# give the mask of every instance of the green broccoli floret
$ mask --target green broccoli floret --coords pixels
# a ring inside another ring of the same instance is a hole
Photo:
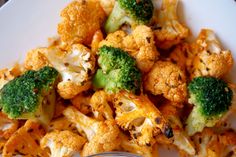
[[[137,92],[140,90],[141,78],[141,74],[137,67],[136,68],[136,63],[134,59],[126,52],[121,49],[112,47],[104,46],[99,49],[99,54],[98,63],[101,68],[102,69],[98,69],[93,79],[93,86],[97,89],[104,88],[107,92],[111,93],[115,93],[121,90],[125,90],[133,92]]]
[[[213,127],[225,114],[228,111],[232,101],[233,93],[232,91],[224,81],[216,78],[210,77],[197,77],[192,80],[188,86],[189,96],[190,94],[189,102],[194,105],[193,109],[189,116],[187,120],[187,125],[186,129],[187,129],[189,135],[193,135],[194,133],[202,131],[204,127]]]
[[[153,15],[153,11],[154,9],[153,5],[152,0],[117,0],[115,3],[114,7],[105,24],[105,29],[106,33],[110,33],[115,31],[119,29],[122,25],[126,23],[132,26],[134,26],[140,24],[146,24],[149,22]]]
[[[3,87],[0,91],[0,106],[3,112],[7,114],[9,118],[18,119],[39,119],[42,123],[46,123],[50,121],[54,112],[55,98],[56,100],[55,91],[55,86],[59,73],[53,68],[48,66],[43,68],[38,71],[31,70],[26,72],[22,75],[10,81],[5,85]]]

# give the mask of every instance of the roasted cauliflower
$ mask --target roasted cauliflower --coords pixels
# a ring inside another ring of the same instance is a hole
[[[103,40],[104,40],[102,31],[100,30],[98,30],[98,32],[97,30],[93,36],[91,44],[91,50],[94,55],[98,52],[99,47],[99,43]]]
[[[57,130],[59,131],[63,131],[67,130],[75,133],[79,133],[78,132],[74,123],[70,122],[66,117],[62,117],[55,119],[50,122],[48,127],[47,129],[49,132]]]
[[[18,128],[19,124],[20,123],[16,120],[9,119],[6,115],[1,112],[0,113],[0,138],[2,138],[7,139],[11,137]]]
[[[172,106],[172,102],[168,101],[165,102],[158,108],[163,115],[169,122],[173,130],[173,133],[174,135],[172,140],[168,139],[164,139],[165,138],[163,137],[157,136],[157,141],[162,144],[171,144],[175,145],[178,149],[179,150],[185,151],[187,154],[192,156],[196,153],[194,144],[192,142],[185,131],[184,130],[182,123],[180,119],[180,112],[173,104]],[[164,143],[163,143],[163,139],[164,141]],[[168,140],[170,141],[167,141]]]
[[[155,142],[153,136],[158,133],[160,129],[163,134],[167,137],[169,138],[173,136],[173,134],[172,129],[167,121],[162,115],[160,112],[154,105],[147,97],[143,95],[139,96],[136,96],[132,94],[124,92],[121,92],[115,96],[114,101],[115,106],[116,110],[116,116],[115,118],[117,123],[122,129],[127,130],[130,132],[132,138],[137,141],[140,145],[152,144]]]
[[[48,152],[40,148],[40,141],[43,136],[44,136],[45,132],[40,124],[34,121],[28,120],[26,123],[11,136],[4,146],[2,156],[5,157],[10,157],[15,155],[28,156],[38,156],[49,157]]]
[[[212,129],[206,128],[200,133],[198,133],[193,136],[193,139],[195,143],[196,147],[198,151],[196,157],[234,157],[236,156],[236,134],[234,131],[230,130],[224,130],[223,133],[218,132]]]
[[[92,97],[90,101],[91,107],[94,114],[94,117],[99,120],[107,120],[114,119],[113,115],[114,115],[112,110],[109,104],[109,95],[105,92],[101,90],[96,92],[95,92]]]
[[[27,70],[38,70],[44,67],[44,66],[48,66],[50,65],[48,60],[46,56],[45,57],[45,52],[49,50],[46,48],[37,48],[32,50],[27,53],[26,58],[24,62],[24,68]]]
[[[180,44],[175,47],[173,51],[172,50],[168,58],[166,59],[168,60],[175,64],[177,64],[185,73],[187,69],[187,65],[186,61],[187,63],[189,56],[190,58],[189,52],[190,54],[189,49],[189,44],[186,43]]]
[[[80,112],[74,107],[69,107],[64,111],[64,115],[68,118],[67,119],[75,124],[79,132],[83,131],[86,135],[88,141],[84,146],[83,150],[82,151],[82,156],[86,156],[98,153],[115,150],[119,147],[120,143],[119,134],[120,132],[114,120],[99,121],[89,117],[85,115]]]
[[[132,153],[139,154],[137,155],[142,155],[144,157],[158,157],[158,155],[157,144],[152,145],[154,146],[150,146],[144,145],[142,146],[138,144],[133,140],[129,139],[130,138],[125,135],[126,134],[121,133],[120,135],[121,141],[121,147],[122,151],[126,151]]]
[[[58,29],[58,33],[61,37],[62,41],[68,44],[80,43],[88,45],[91,43],[92,39],[93,36],[96,31],[99,30],[102,25],[104,21],[106,16],[105,13],[100,5],[100,2],[97,0],[78,0],[70,3],[67,7],[62,10],[61,14],[62,20],[60,24],[59,22]]]
[[[213,31],[208,29],[202,29],[196,41],[192,45],[190,50],[193,57],[189,57],[187,62],[188,64],[188,70],[190,74],[191,78],[197,77],[200,76],[210,76],[220,78],[222,77],[229,72],[233,65],[233,58],[231,52],[228,50],[224,50],[221,46],[219,41]]]
[[[102,47],[103,45],[112,46],[118,48],[120,48],[126,51],[132,56],[136,59],[137,65],[139,69],[143,72],[148,72],[152,67],[156,60],[158,59],[159,53],[156,48],[155,45],[154,39],[154,35],[150,27],[143,25],[141,25],[136,27],[130,35],[129,35],[123,31],[120,30],[113,33],[108,34],[108,35],[105,40],[101,41],[98,47]]]
[[[11,80],[12,80],[16,77],[22,74],[22,69],[19,64],[15,64],[12,68],[8,69],[7,68],[3,69],[0,70],[0,89]]]
[[[84,114],[88,114],[92,112],[91,104],[90,102],[92,95],[88,94],[88,95],[83,92],[77,95],[73,98],[70,100],[73,106],[77,108],[78,110]]]
[[[83,45],[79,44],[75,44],[71,46],[67,46],[63,51],[59,46],[52,46],[48,48],[40,48],[30,51],[27,55],[24,65],[27,70],[34,69],[38,69],[45,66],[49,65],[54,67],[58,70],[62,77],[62,81],[58,85],[58,92],[63,99],[68,99],[72,98],[78,94],[90,88],[91,84],[90,80],[90,76],[92,75],[95,70],[95,58],[91,51]]]
[[[91,84],[89,80],[91,76],[95,70],[95,58],[92,54],[90,50],[84,46],[80,44],[75,44],[70,47],[68,51],[63,51],[55,47],[53,48],[49,48],[46,52],[45,54],[50,64],[58,70],[62,77],[62,81],[58,83],[57,89],[58,87],[58,94],[65,99],[70,99],[77,95],[77,94],[87,90],[89,89]]]
[[[155,28],[154,31],[155,39],[157,47],[161,48],[162,49],[168,49],[175,45],[179,44],[179,43],[189,35],[189,31],[187,27],[182,24],[178,21],[177,13],[176,12],[177,8],[178,0],[163,0],[161,9],[158,14],[157,17],[157,23],[154,28]]]
[[[106,15],[108,15],[112,12],[115,2],[115,0],[100,0],[100,4],[104,11],[105,11]]]
[[[79,136],[79,135],[67,130],[63,131],[60,131],[56,130],[46,134],[41,140],[40,142],[40,146],[44,149],[48,147],[50,150],[50,157],[69,157],[76,153],[79,153],[81,150],[86,141],[87,140],[83,137]]]
[[[184,72],[181,68],[174,64],[168,61],[157,61],[154,65],[151,70],[147,75],[144,82],[144,86],[145,90],[150,91],[152,94],[157,95],[163,94],[163,96],[171,101],[175,102],[180,103],[185,101],[187,97],[187,92],[186,77]]]

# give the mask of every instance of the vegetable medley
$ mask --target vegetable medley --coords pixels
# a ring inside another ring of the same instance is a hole
[[[67,5],[61,12],[61,21],[57,28],[59,37],[47,47],[41,47],[29,51],[22,65],[18,64],[9,69],[1,69],[0,74],[0,149],[3,157],[9,157],[17,155],[25,156],[62,157],[69,157],[79,153],[82,157],[104,152],[117,151],[129,152],[146,157],[158,157],[158,148],[163,147],[176,150],[181,157],[193,156],[198,157],[230,157],[236,156],[236,133],[227,122],[227,118],[236,111],[233,102],[235,94],[235,85],[227,81],[225,77],[232,67],[234,62],[231,51],[223,49],[214,32],[209,29],[202,29],[194,42],[187,42],[191,31],[178,20],[176,9],[178,4],[178,0],[162,0],[161,8],[156,7],[151,0],[76,0]]]

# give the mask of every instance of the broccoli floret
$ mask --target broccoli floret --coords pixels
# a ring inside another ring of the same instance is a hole
[[[193,104],[194,106],[192,111],[189,116],[187,120],[187,130],[189,135],[193,135],[194,133],[202,131],[204,127],[213,127],[225,114],[228,111],[232,101],[233,93],[232,91],[224,81],[213,77],[197,77],[192,80],[188,86],[189,96],[190,94],[189,102]]]
[[[56,95],[55,97],[55,92],[54,87],[59,74],[54,68],[46,66],[38,71],[31,70],[26,72],[21,76],[16,78],[9,82],[1,89],[0,94],[0,106],[3,112],[7,114],[9,118],[18,119],[33,119],[35,118],[39,120],[44,123],[47,123],[52,117],[54,109],[55,101]]]
[[[102,69],[98,69],[93,79],[93,85],[96,89],[103,88],[108,92],[111,93],[115,93],[123,89],[129,91],[134,92],[138,92],[140,88],[141,80],[141,73],[136,66],[136,63],[134,59],[126,52],[121,49],[112,47],[104,46],[99,49],[99,54],[98,63],[101,68]]]
[[[152,0],[117,0],[115,3],[114,7],[105,24],[105,29],[106,33],[110,33],[115,31],[119,29],[120,27],[121,26],[126,23],[132,25],[130,26],[134,26],[138,24],[147,24],[152,17],[154,8],[153,5]]]

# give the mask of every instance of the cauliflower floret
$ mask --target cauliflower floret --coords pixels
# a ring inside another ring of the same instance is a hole
[[[192,142],[185,132],[182,125],[180,118],[180,112],[178,112],[178,110],[173,104],[172,106],[172,102],[168,101],[167,101],[159,107],[160,112],[161,112],[166,119],[168,119],[169,122],[173,130],[174,136],[172,140],[166,141],[169,140],[164,138],[166,137],[161,137],[161,139],[158,139],[160,137],[157,137],[157,140],[159,143],[164,144],[170,145],[171,144],[175,145],[180,151],[184,151],[190,155],[192,156],[195,155],[196,152],[194,146]]]
[[[107,119],[106,120],[114,119],[113,116],[113,112],[108,102],[109,98],[109,94],[108,96],[104,91],[100,90],[102,91],[98,91],[94,93],[92,97],[90,102],[92,110],[96,119],[101,120]]]
[[[38,48],[34,49],[28,52],[26,58],[24,62],[24,66],[26,70],[38,70],[45,66],[48,66],[49,64],[48,60],[46,56],[44,54],[47,50],[47,48]]]
[[[68,99],[72,98],[78,94],[89,89],[91,84],[90,79],[90,77],[93,73],[95,69],[95,58],[92,54],[90,50],[84,46],[80,44],[76,44],[71,46],[71,48],[67,51],[62,51],[56,48],[50,48],[45,53],[47,58],[52,66],[57,69],[62,76],[62,80],[58,85],[58,92],[63,99]]]
[[[233,58],[231,52],[228,50],[223,50],[213,31],[208,29],[202,29],[195,43],[193,43],[191,48],[191,52],[193,56],[189,58],[188,65],[189,72],[192,78],[200,76],[222,77],[229,72],[233,65]]]
[[[102,25],[104,21],[106,16],[98,0],[78,0],[71,3],[67,6],[67,7],[63,9],[61,13],[62,21],[58,26],[58,33],[60,36],[63,42],[70,44],[68,45],[75,43],[80,43],[88,45],[91,43],[94,33],[98,30],[99,30]]]
[[[75,125],[71,122],[65,117],[62,117],[55,119],[49,123],[49,124],[48,128],[47,128],[49,132],[55,130],[61,131],[68,130],[72,132],[76,133],[78,132]]]
[[[235,131],[231,130],[224,130],[220,131],[220,129],[215,128],[215,130],[209,128],[205,128],[201,133],[198,133],[196,134],[192,137],[194,141],[196,147],[198,151],[196,157],[232,157],[236,156],[236,135]]]
[[[175,64],[176,64],[184,71],[186,71],[186,63],[189,56],[189,45],[186,43],[181,44],[177,45],[175,49],[171,52],[169,57],[168,60]]]
[[[178,21],[177,13],[176,12],[177,8],[178,0],[163,0],[162,3],[162,7],[159,13],[158,12],[157,20],[158,22],[155,27],[156,28],[154,31],[156,43],[157,47],[164,49],[168,49],[174,45],[176,45],[178,44],[184,39],[188,36],[189,32],[188,28],[187,28],[182,24]]]
[[[71,98],[71,102],[73,105],[75,107],[81,112],[84,114],[87,114],[92,112],[90,101],[92,96],[90,94],[88,95],[82,92],[83,93],[81,93],[77,95],[72,99]]]
[[[100,0],[100,3],[107,16],[112,12],[115,2],[115,0]]]
[[[144,86],[145,90],[149,91],[153,94],[156,95],[163,94],[163,96],[171,101],[175,102],[180,103],[185,101],[187,96],[187,91],[186,78],[185,74],[181,69],[181,68],[174,64],[170,62],[166,61],[157,61],[154,65],[150,72],[147,74],[146,79],[144,82]]]
[[[144,157],[158,157],[158,152],[157,145],[155,144],[152,146],[143,145],[143,146],[138,145],[135,141],[131,140],[129,140],[129,138],[125,135],[122,133],[120,134],[121,142],[121,147],[123,151],[128,151],[126,152],[134,153],[140,155],[142,155]]]
[[[48,152],[47,151],[43,151],[40,147],[40,142],[39,144],[40,139],[44,136],[45,132],[39,124],[40,123],[38,123],[34,121],[28,120],[25,124],[12,135],[6,143],[3,149],[3,153],[2,156],[7,157],[9,157],[18,154],[18,155],[27,156],[41,156],[46,157],[48,156]]]
[[[198,133],[193,136],[193,138],[197,151],[198,151],[196,156],[199,157],[222,157],[222,155],[224,147],[219,141],[217,134],[214,133],[214,131],[208,128],[206,128],[200,133]]]
[[[11,69],[7,69],[7,68],[0,70],[0,89],[7,83],[11,80],[20,75],[21,75],[22,71],[22,70],[19,64],[15,64]]]
[[[87,138],[89,142],[85,144],[82,152],[82,156],[86,156],[98,153],[115,150],[119,147],[120,143],[119,134],[120,132],[114,120],[99,121],[89,117],[85,115],[80,112],[74,107],[68,107],[64,112],[64,114],[67,118],[70,121],[75,124],[79,132],[82,130],[86,135]]]
[[[55,130],[55,131],[48,133],[41,139],[40,144],[43,149],[47,148],[47,147],[49,148],[51,153],[50,157],[69,157],[76,153],[78,153],[82,148],[86,141],[86,139],[80,136],[79,135],[67,130],[65,131],[61,131]]]
[[[7,139],[11,137],[18,128],[18,121],[16,120],[9,119],[6,115],[1,112],[0,113],[0,138],[2,138]]]
[[[91,49],[93,54],[96,55],[97,51],[98,53],[99,43],[103,40],[104,40],[102,31],[101,30],[97,30],[99,31],[96,31],[92,39],[91,45]]]
[[[155,45],[154,39],[154,35],[151,29],[151,28],[148,27],[144,25],[141,25],[136,27],[130,35],[129,35],[123,31],[117,31],[113,33],[110,33],[106,38],[106,39],[100,42],[99,47],[104,46],[102,45],[112,46],[118,48],[120,48],[126,51],[132,56],[136,59],[138,68],[143,72],[148,72],[152,67],[156,60],[158,59],[159,53],[156,48]]]
[[[166,120],[161,114],[160,112],[154,105],[147,97],[143,95],[139,96],[134,95],[124,92],[117,94],[114,99],[114,102],[116,110],[116,120],[118,125],[125,130],[129,131],[133,139],[137,141],[139,145],[153,144],[154,140],[153,136],[158,133],[160,129],[163,134],[169,138],[173,136],[172,130],[170,126]]]

